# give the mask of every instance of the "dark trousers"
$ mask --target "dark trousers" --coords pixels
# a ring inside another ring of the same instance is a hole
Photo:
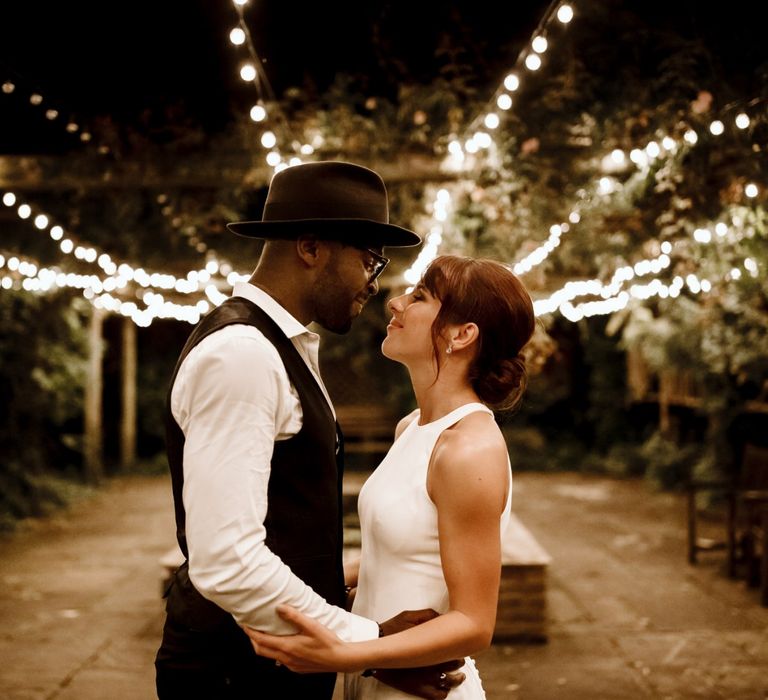
[[[161,700],[331,700],[337,674],[296,674],[275,665],[274,661],[257,656],[254,652],[247,636],[234,622],[218,629],[203,631],[194,630],[167,617],[163,633],[163,639],[155,661],[157,694]]]

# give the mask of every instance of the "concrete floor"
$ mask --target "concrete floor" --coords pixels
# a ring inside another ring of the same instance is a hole
[[[496,645],[476,658],[490,699],[548,700],[555,698],[582,700],[653,698],[726,698],[730,700],[765,700],[768,696],[768,609],[759,606],[757,592],[723,576],[721,554],[711,554],[695,569],[685,563],[685,511],[680,495],[653,493],[641,480],[622,481],[572,474],[522,474],[516,475],[513,509],[553,559],[549,577],[549,643],[540,645]],[[18,532],[0,539],[0,694],[4,700],[148,700],[154,697],[153,661],[163,619],[159,588],[161,556],[175,543],[169,482],[160,476],[119,478],[91,497],[50,518],[25,522]]]

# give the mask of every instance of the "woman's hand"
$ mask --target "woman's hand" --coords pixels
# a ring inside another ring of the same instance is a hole
[[[282,636],[263,633],[247,627],[242,628],[251,639],[254,650],[258,655],[273,659],[278,663],[284,665],[292,671],[300,673],[311,673],[353,670],[345,667],[348,662],[344,654],[345,644],[332,632],[312,618],[287,605],[279,605],[276,610],[279,616],[296,627],[298,631],[295,635]]]

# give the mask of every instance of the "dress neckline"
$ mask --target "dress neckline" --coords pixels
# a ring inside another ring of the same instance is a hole
[[[417,429],[424,429],[436,426],[454,418],[455,414],[463,414],[456,418],[454,422],[475,411],[476,408],[492,415],[494,413],[486,405],[480,402],[470,402],[460,405],[446,414],[429,422],[422,424],[419,423],[421,415],[419,410],[419,416],[413,421]]]

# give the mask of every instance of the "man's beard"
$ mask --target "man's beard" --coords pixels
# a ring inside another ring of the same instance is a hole
[[[346,334],[351,328],[354,317],[352,310],[353,305],[359,297],[361,293],[355,294],[347,289],[339,288],[338,277],[335,264],[332,269],[328,270],[317,283],[314,290],[315,301],[314,316],[314,321],[327,330],[337,334]]]

